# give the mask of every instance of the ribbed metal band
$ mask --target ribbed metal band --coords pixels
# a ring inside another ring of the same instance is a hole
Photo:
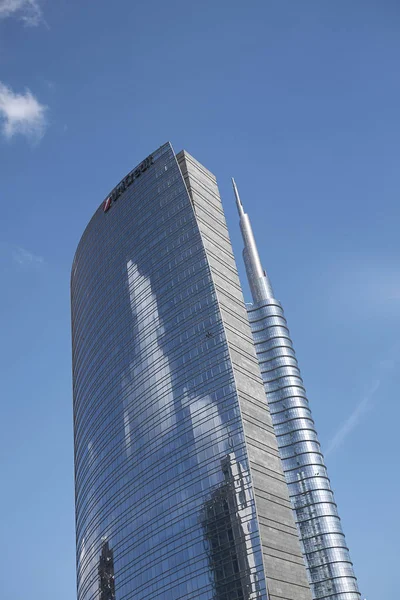
[[[301,376],[283,310],[279,302],[271,297],[247,308],[256,350],[282,462],[302,546],[312,592],[314,600],[360,600],[360,595],[334,498]]]

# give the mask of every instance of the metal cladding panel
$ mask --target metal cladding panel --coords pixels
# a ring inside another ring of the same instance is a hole
[[[75,255],[71,278],[75,457],[78,600],[100,599],[133,600],[268,600],[259,532],[238,394],[221,312],[205,248],[191,202],[171,146],[167,143],[127,176],[97,210],[84,233]]]
[[[263,554],[268,590],[271,600],[312,600],[297,532],[290,504],[287,486],[285,481],[271,420],[266,402],[261,376],[230,241],[215,177],[186,152],[181,152],[177,158],[191,197],[210,266],[225,329],[239,398],[250,465],[251,476],[255,495],[258,519],[260,525]]]
[[[273,297],[248,307],[248,313],[265,388],[266,395],[272,418],[288,486],[292,505],[302,545],[312,592],[314,600],[360,600],[360,594],[324,461],[300,372],[282,307]]]

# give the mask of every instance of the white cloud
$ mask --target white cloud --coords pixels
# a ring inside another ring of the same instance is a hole
[[[9,139],[16,134],[21,134],[33,140],[38,141],[43,137],[46,127],[46,116],[47,107],[41,104],[32,94],[28,88],[24,94],[15,93],[7,86],[0,81],[0,123],[4,136]]]
[[[39,4],[37,0],[0,0],[0,18],[6,18],[14,15],[24,22],[25,25],[30,26],[38,26],[42,21],[42,12]]]
[[[374,381],[365,397],[359,402],[351,414],[338,430],[330,442],[325,452],[325,456],[327,456],[336,450],[345,440],[349,435],[357,426],[365,413],[372,408],[372,398],[380,386],[381,382],[379,379]]]
[[[36,255],[29,251],[16,245],[13,249],[12,254],[13,260],[17,263],[22,266],[29,267],[38,267],[44,264],[44,260],[43,257]]]

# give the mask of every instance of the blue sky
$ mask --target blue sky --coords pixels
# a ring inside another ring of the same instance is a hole
[[[2,431],[0,453],[3,492],[0,499],[3,547],[1,589],[6,600],[70,600],[75,597],[74,512],[69,292],[69,273],[75,247],[89,218],[107,193],[131,168],[168,139],[177,151],[185,148],[217,175],[241,275],[241,240],[229,177],[235,176],[245,208],[250,215],[264,265],[285,308],[363,596],[368,599],[392,600],[398,596],[397,566],[399,527],[398,441],[400,362],[399,188],[400,128],[400,6],[397,0],[250,0],[247,4],[236,0],[150,2],[59,0],[0,0],[0,280],[0,356],[2,387]]]

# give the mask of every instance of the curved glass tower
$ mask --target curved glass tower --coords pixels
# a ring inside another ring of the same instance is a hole
[[[214,176],[185,152],[175,155],[170,144],[164,145],[128,174],[97,209],[82,237],[74,259],[71,277],[78,600],[312,600],[268,410],[265,404],[263,386]]]
[[[234,179],[233,184],[244,243],[243,256],[253,302],[247,309],[268,403],[300,538],[314,600],[360,600],[360,595],[324,461],[287,324],[280,302],[275,299],[270,280],[262,267],[248,215],[244,211]]]

